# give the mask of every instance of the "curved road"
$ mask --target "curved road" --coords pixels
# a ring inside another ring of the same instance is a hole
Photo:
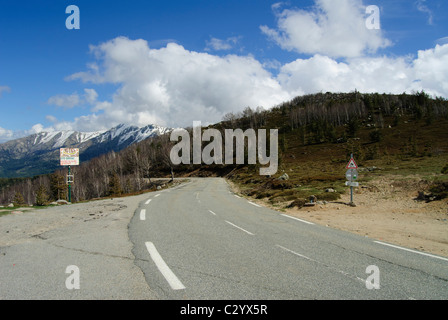
[[[134,245],[133,253],[136,258],[135,263],[141,268],[150,287],[159,299],[251,300],[262,299],[428,299],[448,299],[448,259],[392,245],[296,219],[257,205],[232,193],[224,179],[217,178],[195,179],[179,187],[150,194],[138,207],[129,225],[129,236]]]

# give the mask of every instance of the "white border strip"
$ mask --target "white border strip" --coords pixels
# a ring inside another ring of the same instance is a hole
[[[140,214],[140,220],[142,220],[142,221],[146,220],[146,209],[141,209]]]
[[[287,248],[280,245],[275,245],[278,247],[293,254],[308,260],[310,261],[317,262],[319,262],[315,260],[306,256],[293,251]]]
[[[295,217],[284,214],[282,214],[280,215],[291,219],[292,219],[305,223],[310,225],[314,225],[314,223],[303,220]]]
[[[257,207],[260,207],[261,209],[261,206],[250,201],[247,201],[252,205],[253,205]]]
[[[152,242],[146,242],[145,244],[150,255],[152,259],[156,265],[159,270],[165,278],[173,290],[181,290],[185,289],[185,287],[167,265],[160,255]]]
[[[422,255],[427,256],[438,259],[446,261],[448,261],[448,258],[444,258],[439,256],[434,255],[418,251],[394,245],[378,241],[374,241],[375,243],[380,244],[386,246],[392,247],[398,249],[399,249],[410,252],[415,253]]]
[[[237,228],[241,230],[250,235],[254,236],[254,234],[234,224],[230,222],[225,220],[225,222],[235,227],[236,228]]]
[[[208,210],[210,213],[216,216],[216,213],[210,210]]]

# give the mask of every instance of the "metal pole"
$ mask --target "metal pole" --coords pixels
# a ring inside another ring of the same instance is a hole
[[[350,190],[351,198],[350,203],[352,206],[353,202],[353,188],[351,185]]]
[[[353,198],[353,186],[350,186],[350,205],[352,206],[354,205]],[[355,158],[354,157],[353,152],[351,155],[351,159]],[[353,176],[352,174],[351,182],[353,182]]]
[[[69,164],[68,169],[68,178],[67,176],[68,182],[68,202],[72,203],[71,202],[71,184],[70,179],[71,171],[71,167]]]

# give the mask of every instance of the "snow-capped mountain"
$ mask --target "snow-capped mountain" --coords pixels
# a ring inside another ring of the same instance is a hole
[[[59,148],[80,148],[80,162],[85,161],[111,151],[119,151],[134,143],[139,142],[151,137],[169,132],[171,129],[155,125],[148,125],[143,127],[121,124],[109,130],[93,132],[63,131],[40,132],[26,137],[6,142],[0,145],[0,177],[18,177],[31,176],[48,173],[53,171],[59,167]]]

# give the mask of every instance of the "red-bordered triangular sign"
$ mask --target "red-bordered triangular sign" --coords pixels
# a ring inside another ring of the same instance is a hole
[[[352,158],[351,157],[350,161],[346,167],[346,169],[358,169],[358,167],[354,159]]]

